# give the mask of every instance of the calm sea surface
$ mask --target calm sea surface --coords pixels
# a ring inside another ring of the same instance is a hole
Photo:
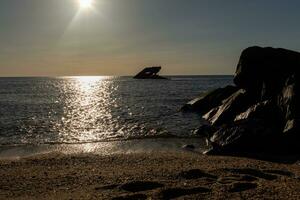
[[[202,121],[198,114],[178,112],[182,105],[205,91],[232,83],[232,76],[181,76],[177,77],[168,77],[172,80],[135,80],[130,77],[69,77],[47,78],[0,78],[0,146],[54,144],[74,144],[91,143],[114,140],[120,141],[133,139],[175,137],[190,137]]]

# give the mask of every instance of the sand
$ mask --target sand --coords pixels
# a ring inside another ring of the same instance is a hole
[[[206,156],[189,152],[153,152],[151,153],[138,153],[105,155],[81,154],[73,155],[49,154],[14,160],[0,161],[0,199],[177,199],[300,199],[300,166],[298,161],[289,163],[275,162],[246,158],[214,156]]]

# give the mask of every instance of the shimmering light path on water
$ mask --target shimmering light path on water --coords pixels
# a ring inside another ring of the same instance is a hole
[[[185,76],[181,77],[170,77],[172,80],[135,80],[130,77],[70,77],[48,78],[0,78],[0,146],[52,144],[78,144],[111,140],[121,140],[151,138],[169,138],[174,136],[185,137],[191,136],[193,132],[202,122],[199,115],[192,113],[183,113],[179,112],[180,107],[189,100],[210,89],[226,85],[232,82],[232,76]]]

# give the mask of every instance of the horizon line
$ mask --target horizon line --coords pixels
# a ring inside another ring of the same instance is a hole
[[[61,75],[55,76],[57,75],[52,76],[38,75],[37,76],[33,75],[19,75],[14,75],[10,76],[0,76],[0,78],[57,78],[62,78],[83,77],[134,77],[134,75]],[[168,77],[175,76],[234,76],[234,74],[162,74],[159,76],[164,76]]]

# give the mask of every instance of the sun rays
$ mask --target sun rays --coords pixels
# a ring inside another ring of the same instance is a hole
[[[92,0],[78,0],[79,2],[80,9],[83,10],[89,9],[93,7],[94,1]]]

